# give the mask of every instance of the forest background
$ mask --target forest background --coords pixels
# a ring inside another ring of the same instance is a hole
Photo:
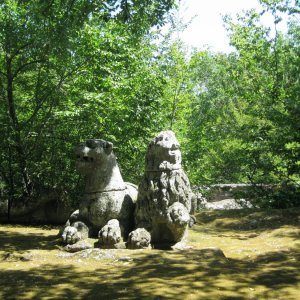
[[[225,16],[224,23],[234,50],[230,53],[213,52],[209,49],[187,49],[176,33],[188,26],[176,18],[177,1],[173,0],[107,0],[60,0],[44,1],[22,0],[0,0],[0,191],[1,201],[8,201],[8,210],[15,202],[26,201],[42,193],[53,190],[75,205],[82,190],[82,180],[75,170],[73,150],[75,145],[90,138],[112,140],[124,180],[138,183],[143,173],[144,158],[148,143],[159,131],[170,129],[175,132],[181,145],[184,167],[193,186],[227,183],[271,184],[275,188],[258,196],[262,207],[287,207],[299,205],[300,159],[300,0],[259,0],[264,11],[249,10],[235,17]],[[259,21],[265,13],[271,13],[274,19],[275,35]],[[288,29],[285,34],[276,29],[283,13],[288,16]],[[168,22],[170,31],[161,29]]]

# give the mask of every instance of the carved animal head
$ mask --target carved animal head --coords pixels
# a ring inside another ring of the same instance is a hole
[[[87,174],[91,172],[95,172],[96,169],[99,169],[108,163],[113,164],[115,163],[115,157],[112,151],[113,147],[112,143],[104,140],[98,139],[89,139],[84,143],[77,146],[75,150],[76,160],[76,166],[79,172],[83,174]]]
[[[148,171],[173,170],[181,168],[181,157],[180,146],[175,136],[174,132],[170,131],[162,131],[151,141],[148,147],[148,151],[146,157],[146,170]]]

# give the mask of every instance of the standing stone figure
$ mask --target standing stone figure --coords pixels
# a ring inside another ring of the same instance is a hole
[[[164,131],[159,134],[150,142],[146,156],[145,169],[144,176],[138,188],[138,197],[136,205],[135,218],[137,229],[129,234],[128,243],[128,248],[144,248],[148,246],[151,238],[151,244],[159,246],[171,246],[183,240],[187,233],[188,226],[193,224],[194,220],[190,214],[191,210],[193,194],[191,190],[189,181],[181,166],[181,154],[178,142],[173,131]]]
[[[129,233],[134,227],[134,208],[137,195],[137,190],[135,186],[123,181],[113,150],[113,143],[99,139],[91,139],[78,146],[75,151],[76,157],[76,166],[79,172],[85,176],[85,190],[81,199],[79,209],[72,214],[61,234],[63,242],[69,244],[73,244],[82,239],[98,234],[100,247],[112,248],[123,239],[126,240]]]

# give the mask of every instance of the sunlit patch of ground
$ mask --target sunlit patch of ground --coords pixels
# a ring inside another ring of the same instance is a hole
[[[87,250],[73,255],[62,251],[56,239],[58,229],[4,225],[0,225],[0,299],[203,299],[300,299],[300,209],[266,211],[250,210],[228,211],[204,211],[197,215],[198,222],[190,232],[188,244],[194,248],[183,251],[143,250]],[[208,247],[221,248],[225,256],[220,252]]]

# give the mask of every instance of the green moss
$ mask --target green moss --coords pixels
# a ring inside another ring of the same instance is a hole
[[[272,210],[266,211],[254,210],[232,211],[204,211],[197,215],[198,222],[190,232],[189,243],[193,248],[184,251],[140,250],[101,250],[86,257],[81,253],[70,255],[61,251],[56,239],[57,229],[46,229],[35,227],[10,226],[4,225],[0,226],[0,298],[5,299],[124,299],[280,299],[299,299],[300,259],[299,227],[300,209],[291,210]],[[226,257],[212,253],[208,255],[203,249],[209,247],[221,248]]]

